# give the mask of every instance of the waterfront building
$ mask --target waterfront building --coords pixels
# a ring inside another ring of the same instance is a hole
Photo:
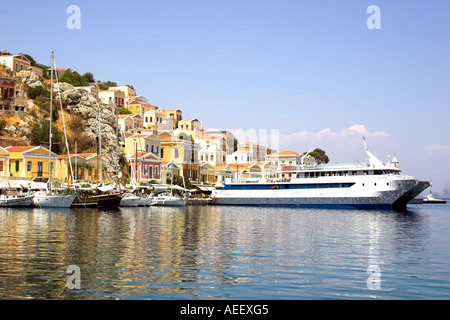
[[[11,177],[18,177],[26,179],[43,178],[49,178],[49,150],[41,146],[11,146],[3,149],[9,152],[9,161],[10,165],[9,172]],[[58,171],[57,163],[58,155],[51,151],[52,178],[57,178],[57,169]]]
[[[144,181],[148,182],[151,180],[161,180],[161,159],[153,153],[147,152],[139,152],[131,155],[128,159],[130,166],[131,172],[130,176],[139,184]]]
[[[71,170],[72,170],[74,177],[75,182],[84,182],[93,184],[97,182],[97,163],[101,164],[107,162],[104,156],[101,162],[97,160],[97,153],[81,153],[79,154],[71,154],[70,159],[70,165],[69,163],[67,154],[58,156],[58,165],[57,176],[59,180],[67,182],[70,175]]]
[[[270,161],[264,161],[262,162],[257,162],[257,164],[261,169],[261,177],[264,178],[269,179],[273,179],[277,177],[277,166]]]
[[[262,170],[260,166],[255,162],[250,162],[246,163],[231,163],[227,164],[227,165],[233,173],[233,178],[236,179],[253,179],[262,178]]]
[[[182,172],[185,178],[194,181],[198,181],[198,166],[199,162],[198,155],[198,144],[190,141],[191,140],[182,139],[174,137],[169,137],[161,139],[161,154],[162,162],[166,163],[173,162]]]
[[[6,178],[10,176],[9,169],[10,165],[9,164],[9,152],[2,147],[0,147],[0,178]]]
[[[230,179],[234,177],[236,175],[235,174],[231,168],[226,164],[220,164],[222,165],[218,165],[214,166],[215,172],[215,182],[216,186],[222,186],[226,180],[226,179]]]
[[[216,172],[215,167],[210,164],[207,162],[201,162],[198,167],[198,171],[199,183],[211,184],[215,184],[217,178],[216,177]]]

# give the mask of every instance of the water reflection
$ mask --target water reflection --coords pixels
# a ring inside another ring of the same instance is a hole
[[[376,211],[314,210],[202,206],[190,206],[183,208],[127,208],[114,211],[91,209],[0,209],[0,298],[19,299],[33,298],[44,299],[107,299],[118,298],[151,299],[229,298],[246,299],[260,298],[267,299],[279,298],[284,299],[335,297],[352,292],[359,298],[374,293],[366,289],[367,266],[380,265],[383,270],[395,270],[398,264],[409,263],[412,254],[415,262],[419,264],[429,232],[427,217],[419,212],[398,213]],[[78,265],[81,270],[81,290],[66,289],[68,265]],[[408,255],[408,259],[403,259],[401,255]]]

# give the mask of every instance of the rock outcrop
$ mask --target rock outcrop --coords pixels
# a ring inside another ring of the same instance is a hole
[[[55,97],[59,93],[67,108],[67,111],[81,116],[84,120],[84,126],[83,131],[87,133],[91,139],[96,140],[100,127],[101,136],[102,156],[107,162],[104,168],[106,167],[109,179],[111,182],[116,180],[114,165],[123,154],[122,148],[117,147],[118,138],[116,134],[116,130],[117,126],[115,109],[114,105],[105,104],[99,101],[86,90],[82,88],[78,88],[66,83],[59,83],[54,86]],[[118,172],[118,179],[122,178],[121,172]]]

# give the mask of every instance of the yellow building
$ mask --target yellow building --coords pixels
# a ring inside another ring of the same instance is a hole
[[[128,110],[130,110],[132,114],[139,114],[142,118],[144,117],[144,113],[148,111],[154,111],[158,108],[157,107],[149,103],[140,101],[133,101],[127,106]]]
[[[41,146],[20,146],[16,147],[12,146],[3,149],[9,152],[10,176],[24,178],[24,179],[45,178],[49,178],[49,150]],[[53,152],[51,153],[52,173],[52,178],[57,178],[57,154]]]
[[[185,120],[180,120],[178,123],[178,129],[177,133],[180,134],[184,133],[184,134],[188,135],[195,141],[199,139],[202,139],[203,135],[203,129],[201,123],[198,119],[183,119]]]
[[[161,139],[161,163],[168,163],[173,162],[180,170],[183,174],[185,178],[193,182],[198,182],[198,151],[196,157],[195,152],[193,146],[193,142],[173,137],[168,137]]]
[[[141,134],[131,135],[125,138],[125,147],[124,152],[127,154],[131,154],[145,152],[149,152],[159,157],[161,152],[161,140],[157,135],[145,133],[146,134]]]
[[[67,160],[69,155],[58,155],[58,179],[62,181],[67,181],[67,179],[70,175],[70,171],[72,170],[74,177],[75,182],[80,182],[97,183],[97,153],[83,153],[81,154],[71,155],[71,169]],[[106,163],[106,161],[103,157],[103,163]],[[72,182],[70,178],[69,181]]]
[[[9,152],[3,148],[1,146],[0,149],[0,178],[4,178],[9,177]]]
[[[173,121],[173,129],[176,129],[178,125],[178,122],[182,120],[182,111],[179,109],[175,109],[167,110],[161,109],[159,110],[171,117],[172,117]]]

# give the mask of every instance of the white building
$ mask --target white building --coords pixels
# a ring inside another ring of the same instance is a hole
[[[29,69],[31,67],[31,63],[25,56],[21,55],[2,55],[4,56],[0,56],[0,65],[3,65],[8,68],[15,72],[20,72],[20,71]]]

